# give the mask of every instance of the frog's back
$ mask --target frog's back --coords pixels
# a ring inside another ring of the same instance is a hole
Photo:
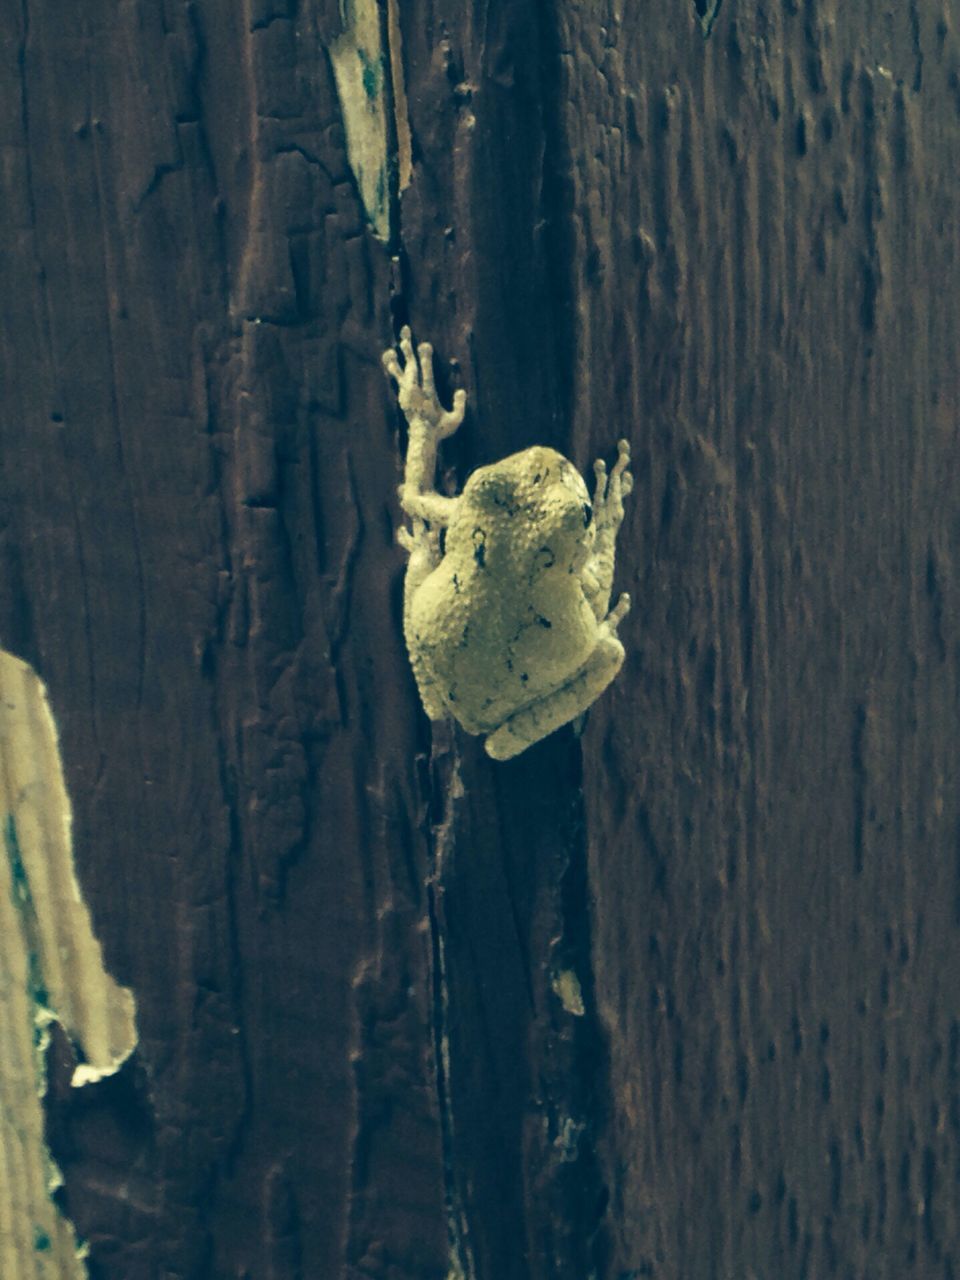
[[[534,699],[555,688],[590,655],[596,623],[575,578],[563,583],[563,599],[556,590],[551,597],[550,618],[528,590],[492,589],[487,581],[441,563],[418,589],[411,616],[415,642],[432,684],[449,712],[470,732],[487,732]]]
[[[418,588],[411,613],[412,641],[437,693],[450,712],[471,732],[487,732],[529,702],[559,686],[588,657],[595,639],[595,620],[585,600],[573,562],[590,519],[584,517],[585,486],[571,464],[553,449],[537,445],[471,475],[445,534],[445,554],[440,564]]]
[[[470,570],[444,560],[422,583],[415,596],[411,613],[412,640],[432,682],[448,710],[468,727],[467,719],[474,720],[492,705],[489,685],[497,680],[498,656],[506,652],[504,598],[487,590],[487,583]]]

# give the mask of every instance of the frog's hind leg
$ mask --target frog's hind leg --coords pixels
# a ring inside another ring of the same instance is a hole
[[[447,715],[447,709],[436,691],[435,682],[428,673],[423,659],[410,645],[408,639],[408,649],[410,661],[424,710],[431,721],[439,721],[445,719]]]
[[[600,695],[613,680],[623,664],[625,651],[615,632],[616,626],[629,607],[629,598],[624,596],[602,626],[597,643],[590,657],[563,686],[529,704],[507,719],[485,742],[485,749],[490,756],[499,760],[509,759],[583,713]]]
[[[403,598],[403,626],[406,645],[420,696],[428,717],[432,720],[442,720],[446,714],[446,709],[434,690],[434,683],[428,674],[422,657],[420,644],[414,634],[412,614],[415,594],[422,583],[440,561],[438,533],[426,529],[421,521],[416,521],[417,532],[412,534],[405,527],[397,530],[397,540],[410,555],[405,575]]]

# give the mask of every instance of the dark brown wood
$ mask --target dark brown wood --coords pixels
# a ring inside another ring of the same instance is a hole
[[[960,787],[960,618],[955,576],[960,557],[960,15],[950,2],[511,3],[404,0],[399,11],[414,163],[391,250],[371,236],[356,195],[327,48],[341,29],[335,2],[32,3],[8,11],[2,48],[0,640],[42,675],[60,728],[80,875],[110,971],[137,994],[140,1047],[121,1077],[72,1097],[63,1038],[51,1058],[50,1141],[66,1178],[63,1206],[92,1247],[91,1275],[117,1280],[576,1280],[956,1277],[960,1272]],[[399,627],[403,555],[393,542],[402,437],[378,356],[403,320],[436,343],[442,389],[468,388],[468,420],[442,453],[452,477],[537,441],[562,449],[584,467],[628,435],[637,483],[622,536],[616,587],[632,592],[626,667],[577,735],[570,727],[503,765],[453,727],[430,728],[419,707]]]

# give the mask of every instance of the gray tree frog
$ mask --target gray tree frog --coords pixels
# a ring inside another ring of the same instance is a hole
[[[632,491],[628,441],[619,440],[618,457],[608,476],[604,461],[594,463],[596,482],[592,506],[585,483],[573,464],[551,447],[533,446],[471,473],[459,497],[445,497],[434,490],[438,443],[456,430],[464,418],[466,392],[456,391],[452,410],[443,410],[434,386],[432,345],[421,342],[415,354],[409,326],[399,338],[403,364],[392,348],[383,353],[384,368],[397,384],[399,403],[410,427],[401,502],[414,527],[399,529],[397,538],[409,554],[404,591],[404,632],[411,663],[425,710],[433,721],[452,715],[468,733],[486,735],[485,748],[494,759],[508,759],[584,712],[613,680],[625,658],[616,630],[631,604],[625,593],[609,611],[617,534],[624,516],[623,498]]]

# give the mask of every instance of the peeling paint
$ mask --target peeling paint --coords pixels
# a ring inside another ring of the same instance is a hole
[[[71,1081],[76,1088],[114,1072],[136,1047],[134,996],[104,972],[101,951],[74,872],[71,835],[72,815],[62,773],[56,729],[42,682],[27,664],[0,650],[0,821],[2,828],[0,867],[0,1276],[26,1280],[84,1280],[86,1248],[52,1200],[62,1181],[45,1145],[42,1100],[46,1086],[45,1061],[51,1023],[58,1020],[73,1043],[81,1063]]]
[[[341,0],[342,34],[330,45],[329,50],[343,118],[348,157],[367,216],[376,235],[388,242],[391,234],[390,218],[387,96],[385,86],[385,60],[378,0]]]
[[[585,1010],[580,982],[575,972],[571,970],[563,970],[555,975],[552,982],[552,988],[555,994],[559,997],[566,1012],[576,1016],[584,1016]]]
[[[345,130],[348,158],[367,217],[376,236],[387,243],[393,236],[392,213],[395,191],[403,192],[412,182],[412,140],[403,68],[399,0],[386,0],[385,23],[377,0],[340,0],[343,33],[328,46]]]

